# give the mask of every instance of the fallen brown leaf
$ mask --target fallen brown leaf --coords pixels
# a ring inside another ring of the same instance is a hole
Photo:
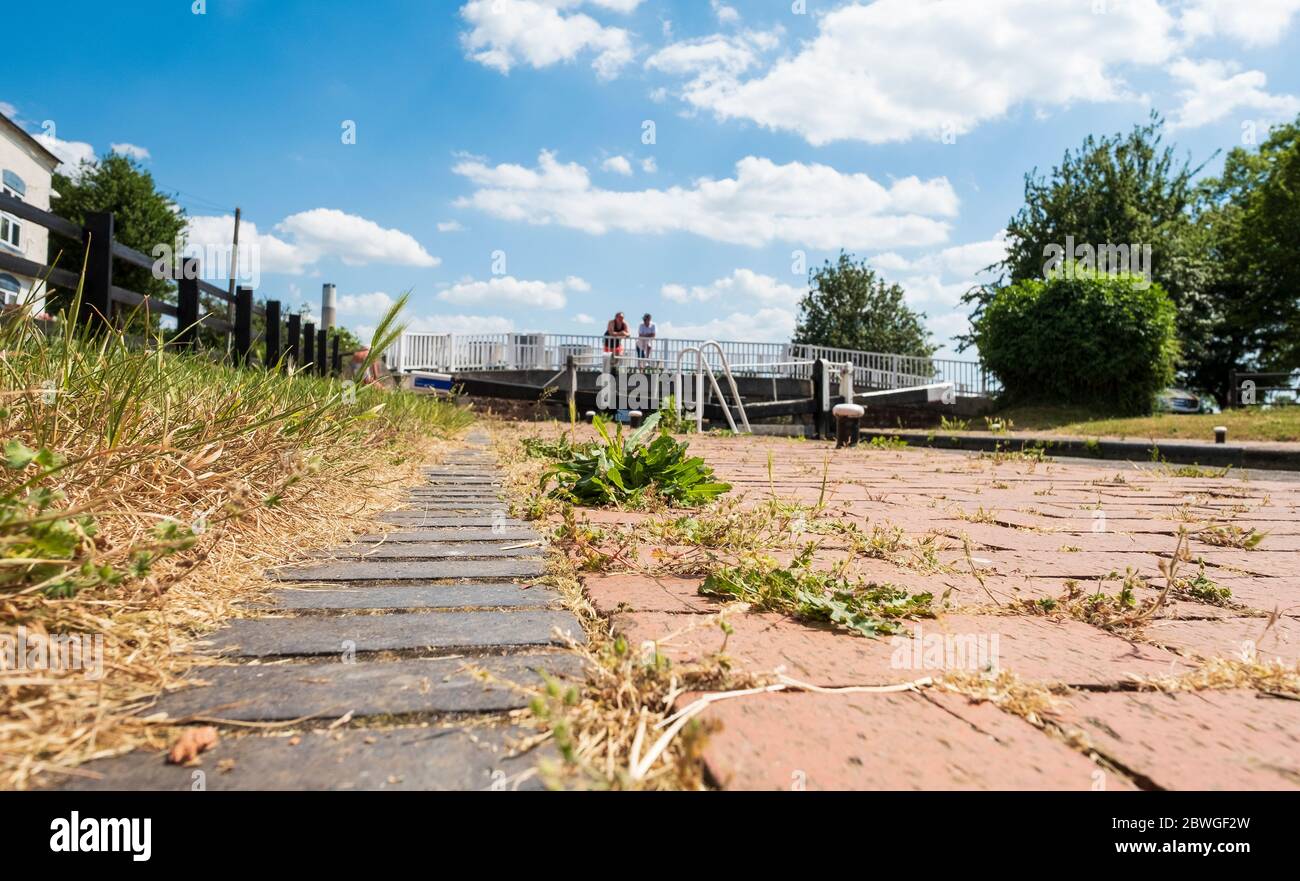
[[[168,763],[184,765],[196,762],[198,755],[216,745],[219,739],[216,727],[206,726],[199,728],[189,728],[185,730],[172,747],[168,755]]]

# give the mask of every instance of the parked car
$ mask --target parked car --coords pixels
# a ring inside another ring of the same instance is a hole
[[[1213,397],[1208,395],[1203,396],[1184,389],[1170,387],[1157,394],[1156,401],[1156,411],[1161,412],[1180,414],[1211,413],[1220,411]]]

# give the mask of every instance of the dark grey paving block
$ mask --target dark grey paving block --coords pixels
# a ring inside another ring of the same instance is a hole
[[[173,719],[204,718],[241,721],[274,721],[316,718],[337,718],[351,712],[356,717],[409,713],[502,712],[525,707],[530,696],[510,684],[533,686],[542,681],[538,669],[559,677],[580,678],[584,667],[580,656],[564,651],[470,658],[424,659],[352,663],[330,662],[197,668],[191,678],[209,683],[164,694],[150,712],[163,712]],[[490,674],[486,680],[476,675],[479,670]]]
[[[453,584],[351,587],[339,589],[306,588],[277,590],[271,593],[276,608],[298,610],[401,609],[478,607],[541,607],[559,603],[560,597],[553,589],[543,586],[526,586],[508,583],[465,583]]]
[[[394,559],[433,559],[536,558],[541,557],[545,550],[538,539],[527,542],[397,542],[355,543],[318,552],[315,556],[336,559],[362,559],[370,561]],[[519,547],[520,543],[528,546]]]
[[[274,580],[285,581],[335,582],[340,581],[397,581],[446,579],[535,577],[544,573],[546,565],[540,560],[520,559],[487,560],[373,561],[369,560],[339,561],[278,570],[269,574]]]
[[[499,523],[504,527],[526,527],[525,522],[514,518],[485,515],[471,515],[455,516],[411,510],[406,510],[381,514],[375,518],[382,522],[408,526],[415,525],[433,527],[457,527],[461,526],[490,527]],[[501,510],[505,510],[504,505]]]
[[[462,468],[441,470],[435,469],[427,469],[422,472],[423,476],[427,477],[430,483],[447,483],[451,484],[484,482],[499,483],[501,478],[500,473],[495,469],[471,470]]]
[[[468,501],[446,500],[429,501],[410,499],[405,507],[398,510],[406,512],[418,512],[445,515],[458,512],[480,513],[498,511],[504,512],[508,506],[502,501]]]
[[[491,526],[485,527],[416,529],[412,530],[398,530],[382,534],[368,534],[355,537],[357,542],[428,542],[441,541],[464,542],[507,542],[537,541],[542,539],[542,535],[530,528],[514,527],[493,530]]]
[[[426,470],[423,474],[429,484],[450,485],[499,485],[501,478],[500,472],[495,469],[472,470],[467,468],[433,472]]]
[[[226,738],[204,755],[200,768],[166,765],[163,753],[139,753],[87,763],[81,770],[100,775],[98,779],[72,778],[59,788],[72,791],[101,790],[193,790],[198,771],[208,791],[239,790],[442,790],[541,789],[540,778],[525,773],[538,762],[556,755],[544,746],[515,757],[511,744],[524,735],[516,729],[480,727],[421,727],[375,730],[308,731],[301,734],[296,744],[287,736],[254,735]],[[218,769],[224,759],[232,763]]]
[[[209,648],[238,656],[255,657],[345,654],[351,652],[537,646],[562,643],[554,633],[557,627],[579,640],[584,638],[579,624],[570,612],[545,610],[512,611],[420,612],[390,614],[237,619],[205,641]]]
[[[429,490],[407,490],[407,498],[418,499],[453,499],[459,502],[499,502],[502,497],[501,492],[472,492],[460,490],[427,489]]]

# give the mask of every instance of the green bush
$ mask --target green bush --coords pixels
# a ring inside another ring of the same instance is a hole
[[[973,322],[973,337],[986,366],[1001,380],[1009,403],[1079,404],[1118,414],[1130,415],[1151,413],[1155,394],[1172,383],[1178,351],[1175,323],[1176,308],[1162,287],[1137,276],[1094,273],[1075,267],[1047,278],[1026,280],[1001,288]]]

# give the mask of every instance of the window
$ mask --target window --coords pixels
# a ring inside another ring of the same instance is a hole
[[[18,280],[12,275],[0,273],[0,298],[5,306],[10,305],[18,301],[21,293],[21,286]]]
[[[21,250],[22,246],[22,222],[8,214],[0,213],[0,242],[13,248]],[[20,200],[24,198],[26,189],[24,181],[12,171],[5,169],[0,176],[0,187],[4,194]]]

